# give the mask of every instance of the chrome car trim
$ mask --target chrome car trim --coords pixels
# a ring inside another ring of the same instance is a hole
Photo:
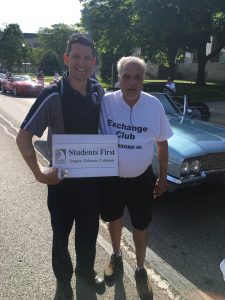
[[[225,173],[225,169],[221,169],[219,170],[208,170],[207,169],[206,174],[216,174]]]
[[[188,183],[196,181],[202,180],[206,178],[206,174],[203,170],[199,176],[192,177],[181,179],[175,178],[169,175],[167,175],[167,179],[168,181],[178,185],[181,184]]]

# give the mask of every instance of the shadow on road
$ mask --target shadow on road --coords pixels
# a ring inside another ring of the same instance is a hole
[[[154,202],[153,213],[153,220],[150,228],[149,241],[148,245],[158,256],[169,264],[174,269],[182,275],[198,288],[208,294],[215,299],[225,299],[225,286],[219,266],[221,261],[225,256],[225,185],[206,185],[196,188],[165,195],[161,199]],[[130,222],[126,222],[126,227],[132,232]]]

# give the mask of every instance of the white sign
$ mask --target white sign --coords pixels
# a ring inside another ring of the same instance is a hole
[[[91,135],[61,134],[52,134],[52,163],[53,167],[59,168],[60,172],[68,177],[90,177],[113,176],[118,176],[118,137],[115,135]]]

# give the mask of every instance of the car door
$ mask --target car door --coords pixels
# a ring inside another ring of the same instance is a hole
[[[4,88],[6,91],[10,91],[11,87],[11,81],[12,79],[7,78],[4,82]]]

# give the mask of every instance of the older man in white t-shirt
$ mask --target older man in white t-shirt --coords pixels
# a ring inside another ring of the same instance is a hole
[[[103,220],[109,222],[109,230],[113,249],[113,253],[109,262],[106,266],[104,271],[105,279],[112,279],[117,272],[122,268],[122,253],[120,247],[122,228],[122,218],[125,206],[128,208],[133,226],[133,235],[136,252],[136,258],[137,264],[135,272],[135,276],[137,288],[140,298],[145,298],[150,299],[152,292],[144,264],[147,242],[147,229],[151,221],[153,199],[161,196],[167,189],[168,144],[167,140],[173,133],[167,118],[163,107],[158,99],[146,93],[142,92],[143,81],[146,68],[145,62],[141,59],[136,57],[124,57],[119,60],[117,65],[120,90],[114,92],[108,93],[103,97],[101,109],[101,130],[103,134],[116,134],[118,137],[119,171],[118,177],[111,177],[103,179],[101,209],[101,216]],[[155,181],[151,166],[155,142],[158,150],[159,169],[160,167],[159,178]]]

